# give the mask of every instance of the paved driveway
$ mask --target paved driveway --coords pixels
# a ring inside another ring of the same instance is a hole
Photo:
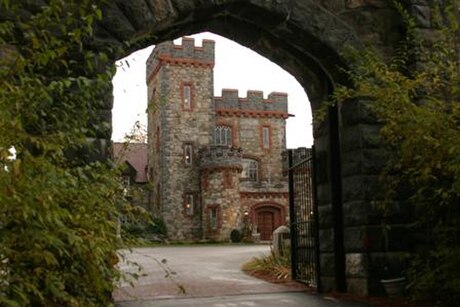
[[[241,271],[241,265],[252,257],[261,255],[269,252],[269,247],[265,245],[231,246],[215,245],[217,246],[156,247],[152,248],[136,248],[129,252],[124,252],[125,258],[121,264],[121,269],[125,272],[135,273],[137,270],[134,262],[144,267],[140,273],[145,275],[136,280],[132,280],[134,287],[130,286],[128,282],[122,282],[114,293],[114,298],[118,307],[163,306],[282,306],[286,305],[297,306],[330,306],[336,303],[303,292],[299,293],[298,287],[273,284],[251,277]],[[248,305],[248,299],[252,301]]]

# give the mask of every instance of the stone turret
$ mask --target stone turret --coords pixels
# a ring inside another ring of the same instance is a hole
[[[243,154],[241,149],[232,147],[214,145],[202,150],[200,156],[201,182],[203,206],[203,222],[204,238],[220,241],[229,241],[230,233],[233,229],[240,229],[242,225],[242,221],[243,213],[241,212],[240,186],[239,178],[242,167],[242,162]]]
[[[146,61],[147,67],[147,78],[150,78],[160,64],[169,62],[169,63],[190,65],[195,66],[208,66],[213,67],[215,58],[215,41],[203,39],[201,47],[195,45],[195,41],[193,38],[183,37],[181,45],[177,45],[172,41],[167,41],[156,46],[154,50]]]

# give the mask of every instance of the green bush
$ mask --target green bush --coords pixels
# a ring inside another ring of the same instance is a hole
[[[121,276],[115,266],[118,261],[117,220],[121,191],[118,179],[119,173],[106,163],[91,162],[92,153],[86,144],[87,137],[95,137],[98,132],[105,129],[105,123],[93,120],[96,108],[109,92],[113,69],[107,70],[108,56],[102,52],[98,53],[86,47],[86,42],[91,40],[94,21],[102,16],[97,1],[67,1],[51,0],[35,5],[33,1],[14,1],[2,0],[0,7],[0,101],[0,306],[109,306],[115,281]],[[14,145],[16,157],[11,156],[10,149]]]
[[[230,234],[230,239],[232,243],[237,243],[241,242],[242,238],[242,235],[240,231],[236,229],[233,229]]]

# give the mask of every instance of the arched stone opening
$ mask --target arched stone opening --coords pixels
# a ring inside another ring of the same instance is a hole
[[[126,55],[135,50],[183,35],[205,31],[209,31],[231,39],[255,51],[276,63],[295,77],[308,94],[312,109],[316,110],[331,92],[335,84],[345,82],[340,70],[346,64],[339,56],[346,46],[360,46],[358,36],[342,21],[314,3],[293,3],[289,5],[274,5],[269,1],[257,1],[246,3],[231,1],[225,1],[220,5],[203,4],[177,8],[173,2],[163,8],[166,10],[158,15],[162,22],[133,21],[131,16],[136,16],[126,5],[120,6],[112,4],[104,13],[112,18],[103,20],[99,29],[108,37],[129,41],[128,47],[121,49],[116,58]],[[321,171],[324,175],[318,185],[327,192],[322,202],[327,210],[332,211],[334,201],[340,206],[340,173],[330,172],[334,161],[338,164],[340,147],[337,137],[331,140],[331,131],[338,129],[338,115],[331,123],[326,122],[317,128],[314,135]],[[345,254],[334,255],[334,244],[342,244],[342,238],[334,236],[323,239],[328,242],[324,250],[325,259],[337,259],[342,264],[345,260]],[[338,288],[336,279],[337,271],[344,275],[344,265],[337,267],[336,271],[328,272],[330,282],[327,288]],[[273,210],[260,211],[261,216],[274,222],[281,214],[279,210],[272,206]],[[332,225],[324,225],[326,233],[334,233]],[[335,200],[330,197],[331,193],[338,196]],[[338,114],[335,108],[331,113]],[[331,156],[332,151],[336,156]]]
[[[382,46],[398,40],[399,19],[395,18],[396,13],[382,2],[368,3],[341,1],[289,1],[285,3],[258,0],[246,1],[227,0],[217,1],[189,1],[161,0],[148,2],[140,1],[125,3],[111,2],[104,11],[104,19],[96,30],[96,43],[114,47],[118,50],[113,59],[118,59],[138,49],[189,34],[208,31],[224,36],[252,49],[276,63],[294,76],[307,92],[313,110],[317,109],[337,84],[347,83],[340,69],[347,67],[347,61],[340,56],[349,47],[361,48],[362,40],[386,51]],[[362,102],[356,102],[344,107],[330,107],[328,119],[314,130],[318,175],[316,179],[320,219],[320,242],[322,274],[322,283],[325,290],[332,289],[368,294],[370,287],[368,281],[373,277],[368,274],[368,265],[364,257],[368,250],[358,239],[379,227],[369,222],[369,195],[375,190],[381,159],[381,151],[375,140],[379,126],[366,113]]]
[[[336,84],[346,82],[340,71],[348,63],[339,55],[349,46],[359,47],[363,41],[378,47],[385,53],[389,44],[398,40],[400,23],[395,12],[383,1],[292,0],[281,3],[277,0],[218,0],[214,1],[154,0],[135,0],[127,2],[111,0],[104,9],[103,19],[95,29],[95,39],[84,47],[99,50],[112,49],[111,62],[137,49],[188,34],[204,31],[210,31],[232,39],[260,53],[290,72],[302,85],[310,97],[312,109],[316,109]],[[370,251],[363,243],[364,239],[378,231],[379,226],[369,208],[370,201],[377,188],[379,168],[384,157],[377,140],[378,126],[366,112],[364,106],[365,102],[356,102],[343,107],[330,109],[329,120],[315,130],[315,138],[318,173],[317,182],[320,219],[320,229],[323,284],[333,287],[365,294],[373,287],[367,258],[369,252],[381,252],[376,248]],[[108,91],[100,102],[100,111],[96,113],[94,121],[110,124],[111,95]],[[107,139],[111,138],[108,124],[96,134],[94,144],[102,155],[106,154]],[[338,236],[331,224],[336,220],[343,224],[342,234]],[[339,272],[346,273],[346,283],[337,282]]]
[[[286,223],[286,210],[285,206],[277,203],[271,202],[260,202],[262,203],[257,203],[251,206],[250,212],[251,222],[256,231],[260,236],[260,241],[271,241],[273,232],[276,228]]]

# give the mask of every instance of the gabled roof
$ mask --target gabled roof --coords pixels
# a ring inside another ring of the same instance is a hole
[[[113,142],[113,158],[117,164],[123,163],[127,163],[135,169],[136,173],[135,182],[139,183],[143,183],[147,182],[147,143],[117,143]]]

